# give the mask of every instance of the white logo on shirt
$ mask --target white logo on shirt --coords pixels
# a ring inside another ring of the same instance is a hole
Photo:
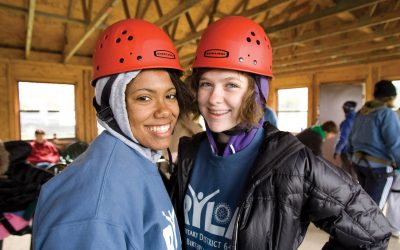
[[[163,229],[163,237],[164,237],[167,248],[167,250],[174,250],[178,249],[178,245],[176,229],[175,218],[175,213],[172,209],[172,211],[170,211],[168,209],[167,214],[163,211],[162,210],[162,214],[165,218],[168,221],[169,225]]]
[[[201,228],[201,217],[203,209],[207,203],[205,212],[204,223],[204,230],[214,235],[222,236],[226,238],[231,239],[233,233],[234,225],[238,211],[237,207],[232,217],[232,212],[229,206],[225,203],[220,203],[215,207],[215,202],[209,201],[221,191],[218,189],[205,197],[202,192],[196,193],[193,189],[191,185],[188,186],[191,196],[191,197],[187,194],[185,195],[184,204],[184,214],[185,224],[190,225],[197,228]],[[227,228],[222,226],[212,224],[213,217],[218,222],[225,225],[231,218],[231,220]],[[189,218],[189,213],[193,208],[192,218]]]

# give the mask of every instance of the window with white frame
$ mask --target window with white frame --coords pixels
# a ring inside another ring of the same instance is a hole
[[[283,131],[287,131],[297,133],[302,131],[307,127],[308,111],[308,88],[305,87],[303,88],[280,89],[277,91],[278,99],[278,106],[277,110],[278,122],[278,128]]]
[[[34,138],[34,133],[36,129],[43,129],[46,133],[46,137],[50,139],[55,136],[58,138],[76,138],[75,92],[75,86],[71,84],[43,83],[31,82],[18,82],[19,98],[20,131],[22,140],[30,140]]]

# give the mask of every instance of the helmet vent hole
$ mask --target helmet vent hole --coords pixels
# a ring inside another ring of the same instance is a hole
[[[125,35],[127,32],[127,30],[124,30],[122,33],[122,35]]]
[[[125,62],[124,61],[124,58],[120,58],[119,61],[121,63]]]
[[[243,57],[239,57],[239,62],[243,62],[244,60],[244,58]]]
[[[260,45],[260,41],[258,40],[256,40],[257,45]]]
[[[250,54],[248,54],[248,57],[250,57]]]
[[[119,39],[118,37],[116,40],[116,43],[120,43],[121,41],[120,37]]]
[[[133,36],[128,36],[128,40],[130,41],[133,40]]]
[[[142,56],[137,56],[137,60],[140,61],[142,60]]]
[[[104,39],[106,40],[108,37],[108,35],[106,35]]]
[[[130,56],[131,55],[134,53],[130,52]]]
[[[251,38],[249,37],[246,38],[247,42],[251,42]]]
[[[252,30],[251,35],[254,36],[255,36],[255,34]]]
[[[98,66],[96,68],[98,71],[100,67]]]
[[[100,44],[100,48],[104,47],[103,46],[103,44]]]
[[[270,64],[270,70],[272,70],[272,66]]]
[[[256,65],[257,64],[257,60],[253,60],[253,64]]]

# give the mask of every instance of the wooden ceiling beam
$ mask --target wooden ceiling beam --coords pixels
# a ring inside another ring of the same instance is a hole
[[[302,64],[301,66],[283,67],[274,67],[273,70],[275,75],[292,73],[301,71],[320,70],[326,68],[330,68],[334,66],[351,65],[363,63],[372,63],[378,60],[382,60],[399,59],[400,57],[400,48],[390,50],[377,52],[373,52],[369,54],[362,53],[361,55],[357,56],[349,56],[332,60],[327,62],[317,62],[313,64]]]
[[[360,43],[367,41],[374,41],[372,40],[393,36],[400,36],[400,28],[395,29],[388,30],[382,31],[376,32],[376,33],[358,37],[357,38],[351,37],[345,39],[341,39],[337,42],[333,42],[327,45],[317,46],[312,46],[308,49],[305,49],[296,51],[296,54],[289,53],[288,55],[276,55],[275,59],[276,58],[280,58],[273,61],[275,62],[291,60],[289,59],[291,58],[309,54],[318,53],[325,51],[334,50],[340,50],[340,48],[348,46],[353,46]]]
[[[263,4],[261,4],[255,7],[244,11],[238,14],[238,15],[243,16],[250,18],[253,18],[263,13],[280,5],[285,3],[289,3],[296,0],[270,0]]]
[[[29,0],[29,11],[27,21],[27,32],[26,37],[25,54],[25,58],[28,59],[30,55],[31,50],[32,34],[33,29],[34,19],[36,4],[36,0]]]
[[[287,47],[296,44],[308,42],[332,36],[341,34],[355,30],[365,27],[368,27],[384,23],[393,21],[400,20],[400,15],[395,11],[376,16],[372,18],[368,17],[366,18],[362,18],[356,22],[351,24],[341,26],[340,29],[336,28],[328,29],[322,32],[310,32],[302,36],[291,38],[284,41],[272,41],[273,47],[275,50],[281,48]]]
[[[160,27],[163,27],[169,24],[180,17],[182,15],[189,11],[189,9],[195,5],[196,4],[200,2],[200,0],[188,0],[181,4],[179,4],[179,6],[173,9],[169,12],[164,15],[154,23],[156,25]]]
[[[212,6],[212,8],[209,14],[209,19],[208,24],[211,24],[214,20],[214,16],[217,10],[219,2],[219,0],[214,0]]]
[[[196,32],[196,28],[191,17],[189,12],[186,12],[185,15],[186,18],[190,28],[192,32]]]
[[[400,42],[399,38],[395,38],[390,41],[382,42],[370,45],[370,44],[365,45],[360,45],[356,47],[352,47],[339,50],[329,51],[325,51],[321,53],[316,53],[310,56],[302,57],[286,61],[276,60],[274,61],[274,65],[278,65],[284,67],[297,64],[307,64],[314,61],[320,61],[320,60],[336,58],[357,54],[384,49],[387,47],[396,47],[400,46]]]
[[[80,19],[68,18],[64,16],[58,15],[40,11],[35,11],[35,15],[38,16],[42,16],[50,19],[57,20],[63,22],[71,23],[81,25],[86,25],[86,22]],[[0,9],[2,9],[8,11],[12,11],[21,13],[26,14],[28,14],[28,9],[21,7],[13,6],[2,3],[0,3]]]
[[[96,17],[89,25],[87,29],[87,31],[83,36],[70,50],[66,52],[63,62],[65,63],[69,62],[68,61],[82,45],[90,36],[104,21],[110,14],[112,11],[114,7],[121,0],[109,0],[105,5],[99,12]]]
[[[300,25],[303,25],[312,22],[318,21],[328,17],[333,16],[341,12],[350,11],[372,5],[386,0],[354,0],[350,1],[346,0],[345,1],[341,1],[333,7],[321,10],[309,15],[302,16],[296,19],[271,27],[266,27],[267,34],[294,28]]]
[[[250,18],[254,17],[275,7],[281,4],[294,1],[295,0],[272,0],[248,10],[246,10],[236,15],[243,16],[245,16],[249,18]],[[181,47],[195,40],[199,39],[205,30],[204,28],[203,30],[193,33],[189,35],[185,38],[177,41],[174,43],[177,48]]]
[[[159,17],[162,17],[163,15],[163,13],[159,0],[153,0],[155,4],[157,13],[158,13]]]
[[[142,0],[137,0],[137,2],[135,14],[135,18],[138,18],[139,17],[142,3]]]
[[[122,0],[124,13],[125,13],[125,18],[130,19],[131,17],[131,16],[128,3],[127,1],[129,0]]]

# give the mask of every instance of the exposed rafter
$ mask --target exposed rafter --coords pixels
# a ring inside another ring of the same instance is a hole
[[[274,61],[274,63],[283,63],[289,60],[294,57],[297,57],[311,54],[315,54],[320,53],[326,51],[335,50],[340,52],[343,47],[354,46],[361,43],[365,43],[367,41],[373,41],[377,39],[381,39],[387,37],[396,36],[400,36],[400,27],[396,27],[398,28],[389,30],[377,32],[373,34],[363,35],[365,36],[356,37],[359,39],[355,39],[355,37],[350,37],[345,39],[341,39],[340,42],[335,43],[335,42],[330,43],[326,45],[316,46],[312,46],[307,49],[296,51],[296,54],[288,53],[287,55],[283,54],[278,55]]]
[[[309,15],[303,16],[291,21],[286,22],[282,24],[271,27],[266,28],[267,33],[272,33],[289,29],[297,27],[297,26],[320,20],[337,14],[346,11],[352,11],[352,10],[364,7],[375,4],[386,0],[373,0],[375,1],[367,0],[353,0],[351,1],[341,1],[336,5],[330,8],[321,10]]]
[[[96,29],[99,25],[100,26],[103,22],[109,15],[112,12],[113,8],[120,0],[111,0],[106,3],[106,4],[96,17],[90,24],[88,27],[87,31],[79,41],[74,45],[70,51],[66,52],[63,62],[66,63],[82,45],[87,39]]]
[[[274,49],[277,49],[293,45],[294,44],[309,42],[315,40],[325,38],[331,36],[337,35],[356,30],[364,27],[368,27],[387,22],[393,21],[400,20],[400,15],[396,12],[389,12],[391,13],[386,13],[382,15],[371,18],[370,17],[362,18],[356,22],[348,25],[343,25],[339,30],[335,27],[329,29],[322,32],[311,32],[302,36],[298,37],[291,38],[284,41],[278,41],[272,42]]]
[[[246,10],[236,15],[245,16],[251,18],[256,16],[273,8],[284,3],[291,2],[294,0],[272,0],[248,10]],[[200,38],[204,31],[205,30],[202,30],[195,33],[193,33],[189,35],[185,38],[175,42],[175,46],[177,47],[181,47],[195,40]]]
[[[33,29],[34,19],[36,4],[36,0],[29,0],[29,12],[27,20],[27,31],[26,38],[25,55],[26,59],[28,59],[30,55],[32,39],[32,35]]]
[[[366,44],[360,45],[356,47],[344,48],[340,50],[330,50],[319,53],[314,54],[310,56],[306,56],[286,61],[287,62],[278,61],[274,61],[274,64],[277,65],[286,67],[288,66],[307,63],[311,63],[315,61],[318,61],[326,59],[334,59],[345,56],[356,54],[366,53],[371,51],[375,51],[383,49],[387,47],[395,47],[400,46],[400,41],[398,37],[389,41],[372,44]]]
[[[288,73],[309,70],[322,70],[322,69],[334,66],[341,66],[345,65],[365,63],[369,63],[381,60],[386,60],[395,59],[400,56],[400,47],[392,50],[384,50],[377,52],[375,51],[369,54],[362,53],[356,56],[355,55],[344,57],[334,60],[322,62],[319,61],[312,64],[304,64],[300,66],[286,67],[274,67],[273,69],[275,74],[286,74]]]
[[[172,22],[178,18],[182,15],[189,11],[189,9],[199,2],[201,1],[199,0],[188,0],[181,4],[176,8],[167,13],[162,17],[155,22],[156,25],[162,27]]]
[[[124,12],[125,13],[125,17],[128,19],[132,17],[131,16],[128,3],[127,1],[129,0],[122,0]]]

